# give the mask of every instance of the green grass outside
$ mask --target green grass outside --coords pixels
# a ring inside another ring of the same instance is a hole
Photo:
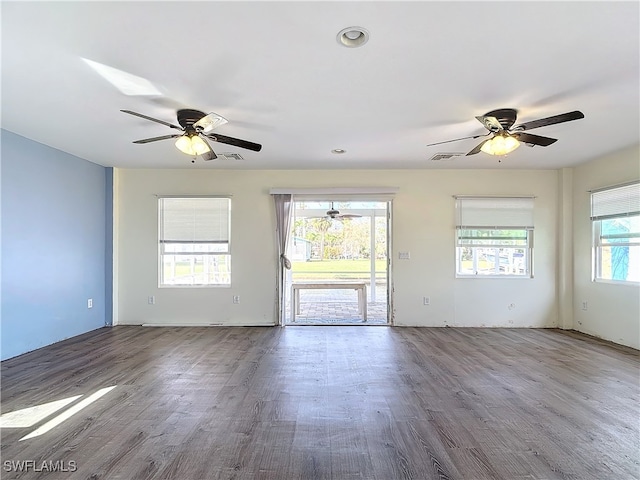
[[[186,262],[176,262],[175,267],[174,265],[176,278],[184,277],[185,276],[203,274],[205,270],[204,265],[200,262],[196,263],[192,272],[190,263]],[[227,273],[227,266],[223,264],[216,267],[211,266],[208,273],[212,274],[215,272],[220,273]],[[168,264],[164,264],[164,272],[165,278],[170,278],[172,275],[172,267]]]
[[[320,279],[327,278],[350,279],[368,279],[370,276],[370,268],[371,264],[369,259],[364,259],[360,260],[331,260],[300,262],[292,262],[292,270],[296,279]],[[190,265],[183,263],[177,263],[175,266],[175,272],[177,277],[189,275],[192,273]],[[377,278],[384,278],[386,275],[386,260],[375,260]],[[203,264],[199,263],[195,265],[194,274],[200,274],[204,272]],[[165,276],[171,276],[171,268],[165,264]]]
[[[369,259],[355,260],[348,260],[331,260],[300,262],[292,262],[292,271],[295,279],[324,279],[328,278],[345,279],[368,279],[370,276],[371,263]],[[377,278],[384,278],[386,270],[386,260],[375,260]]]

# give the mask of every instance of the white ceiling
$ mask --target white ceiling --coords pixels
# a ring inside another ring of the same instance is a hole
[[[575,165],[639,142],[639,7],[636,2],[107,2],[2,2],[2,128],[104,166],[155,168],[325,169],[350,168],[557,168]],[[522,147],[501,160],[483,153],[441,162],[429,161],[436,152],[468,152],[481,140],[466,140],[428,148],[425,144],[487,132],[474,117],[498,108],[517,108],[518,123],[580,109],[585,119],[536,129],[533,133],[560,139],[550,147]],[[179,107],[218,113],[230,120],[216,132],[262,144],[260,153],[214,143],[216,153],[241,153],[245,161],[192,161],[166,140],[139,146],[131,141],[174,133],[170,128],[119,112],[125,108],[173,123]],[[83,58],[147,79],[162,93],[154,96],[125,95],[96,73]],[[344,48],[335,39],[339,31],[348,26],[362,26],[370,32],[370,42],[359,48]],[[330,153],[333,148],[348,150],[343,156]]]

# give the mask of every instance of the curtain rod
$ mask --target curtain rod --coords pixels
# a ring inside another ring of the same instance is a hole
[[[156,198],[229,198],[233,196],[231,194],[213,195],[199,195],[195,194],[175,195],[153,194]]]
[[[271,188],[269,192],[271,194],[313,195],[329,195],[342,194],[346,195],[363,194],[394,194],[398,192],[399,187],[328,187],[324,188]]]
[[[475,198],[480,198],[493,199],[491,198],[502,199],[514,198],[523,199],[534,199],[538,197],[531,195],[452,195],[452,197],[456,199]]]

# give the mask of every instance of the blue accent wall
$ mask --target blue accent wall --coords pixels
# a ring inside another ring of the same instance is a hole
[[[6,359],[103,326],[110,321],[111,303],[111,284],[107,285],[111,270],[111,220],[110,193],[106,194],[112,183],[112,172],[103,167],[1,129],[1,308],[0,312],[1,358]],[[86,307],[88,298],[93,299],[93,308]]]

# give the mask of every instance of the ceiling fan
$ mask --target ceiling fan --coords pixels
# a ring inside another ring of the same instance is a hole
[[[331,202],[331,208],[326,212],[326,216],[330,218],[331,219],[343,219],[360,218],[361,216],[362,215],[356,214],[341,214],[338,210],[334,208],[334,204],[335,203]]]
[[[536,145],[545,147],[555,143],[557,139],[526,133],[525,130],[571,121],[584,118],[584,114],[579,111],[574,111],[519,124],[514,126],[517,116],[517,110],[508,108],[493,110],[475,118],[483,124],[489,133],[429,144],[431,146],[468,139],[473,139],[493,135],[488,139],[484,140],[467,154],[467,156],[476,154],[481,151],[491,155],[505,155],[513,151],[523,143],[532,147]]]
[[[206,139],[254,151],[261,151],[262,145],[244,140],[217,134],[211,133],[215,128],[228,122],[225,118],[214,113],[206,114],[198,110],[186,109],[177,110],[177,120],[180,126],[128,110],[121,110],[122,112],[162,124],[182,132],[183,133],[167,135],[139,140],[132,142],[138,144],[143,144],[161,140],[176,138],[175,146],[184,153],[191,156],[202,156],[204,160],[212,160],[218,158]]]

